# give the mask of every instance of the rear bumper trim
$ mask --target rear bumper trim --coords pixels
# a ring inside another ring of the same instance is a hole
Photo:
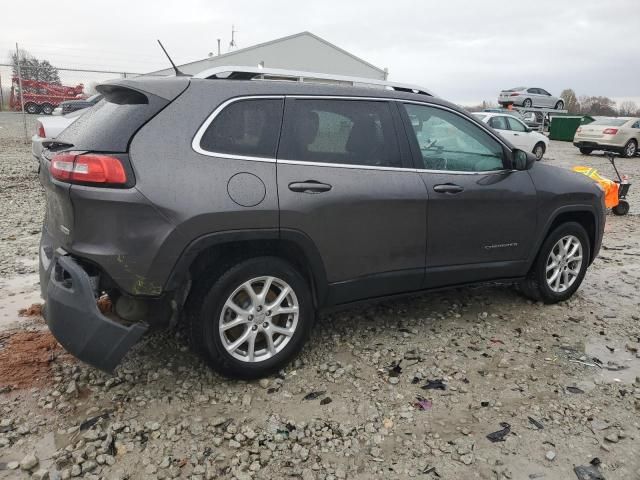
[[[42,288],[45,298],[45,306],[44,315],[50,330],[59,343],[69,352],[81,360],[99,369],[111,373],[130,349],[144,334],[148,329],[147,324],[137,323],[127,326],[112,320],[101,313],[97,306],[91,279],[82,266],[69,256],[54,256],[47,267],[41,262],[41,279],[47,283]],[[67,274],[62,278],[63,271]]]

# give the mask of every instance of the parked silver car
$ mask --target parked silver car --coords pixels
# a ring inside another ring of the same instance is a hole
[[[498,104],[505,106],[511,104],[528,108],[532,107],[551,108],[560,110],[564,109],[564,101],[560,98],[552,95],[542,88],[528,87],[517,87],[501,91],[498,98]]]

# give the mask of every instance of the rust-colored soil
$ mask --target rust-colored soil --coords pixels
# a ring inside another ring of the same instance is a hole
[[[14,388],[26,388],[41,385],[49,380],[51,365],[54,359],[65,352],[48,330],[43,331],[27,332],[23,331],[0,334],[0,387],[7,386]]]
[[[34,303],[36,304],[33,304],[29,307],[20,309],[18,313],[21,317],[41,316],[42,312],[42,304],[38,303]]]

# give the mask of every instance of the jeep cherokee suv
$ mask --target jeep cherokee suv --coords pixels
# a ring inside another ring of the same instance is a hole
[[[193,77],[123,79],[98,86],[105,98],[47,145],[40,159],[40,179],[46,193],[47,204],[40,251],[41,286],[48,326],[65,349],[92,365],[110,372],[147,330],[188,322],[192,345],[223,375],[258,378],[280,368],[301,349],[318,311],[343,304],[425,290],[494,281],[516,283],[527,296],[549,303],[565,300],[576,291],[600,247],[605,222],[602,192],[587,177],[536,162],[531,154],[520,151],[465,111],[418,88],[349,77],[328,79],[324,76],[227,68],[204,72]],[[97,298],[109,296],[114,308],[106,313],[97,308]]]

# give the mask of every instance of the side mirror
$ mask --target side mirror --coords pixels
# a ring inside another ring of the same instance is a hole
[[[530,169],[535,162],[537,158],[532,154],[519,149],[514,149],[512,152],[512,167],[517,170],[526,170]]]

